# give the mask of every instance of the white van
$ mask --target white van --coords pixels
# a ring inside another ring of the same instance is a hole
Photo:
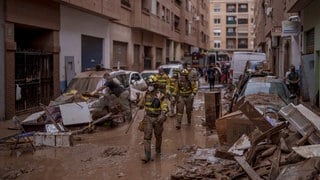
[[[247,61],[255,61],[257,62],[262,61],[260,62],[266,61],[266,55],[265,53],[249,52],[234,52],[232,57],[231,64],[231,70],[233,71],[232,78],[232,83],[235,84],[239,81],[239,77],[243,74]]]

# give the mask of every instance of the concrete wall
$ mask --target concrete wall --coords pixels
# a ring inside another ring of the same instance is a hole
[[[5,86],[4,79],[5,75],[4,62],[4,52],[5,54],[4,47],[4,12],[4,1],[2,0],[0,0],[0,40],[1,38],[0,45],[0,87],[1,91],[0,92],[0,120],[4,120],[5,116],[5,91],[4,93]]]
[[[96,16],[68,7],[61,5],[60,10],[61,15],[60,18],[61,25],[60,34],[60,45],[61,49],[60,54],[60,87],[63,91],[65,87],[65,56],[73,56],[75,65],[75,72],[77,73],[81,72],[81,35],[86,35],[101,38],[103,39],[103,57],[102,62],[105,67],[109,67],[110,63],[110,59],[109,54],[110,54],[109,29],[109,20]]]

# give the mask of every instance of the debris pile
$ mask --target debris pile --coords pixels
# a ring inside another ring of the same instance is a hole
[[[254,113],[253,107],[247,105],[247,111],[251,111],[251,116],[246,117],[252,124],[254,128],[244,132],[231,146],[226,144],[218,149],[198,149],[185,165],[179,166],[177,171],[172,175],[172,179],[200,179],[213,178],[220,179],[222,178],[231,179],[319,179],[320,171],[320,117],[302,105],[296,105],[290,104],[281,108],[278,114],[284,121],[271,124],[265,117],[261,117]],[[234,139],[228,139],[231,141],[226,141],[227,137],[219,135],[219,141],[221,137],[223,142],[230,142]],[[234,131],[242,132],[237,128],[237,124],[232,127]],[[237,116],[243,116],[247,113],[238,112]],[[222,130],[227,131],[230,126],[226,125],[228,127]],[[220,133],[228,134],[220,129]],[[267,126],[265,122],[269,123]]]

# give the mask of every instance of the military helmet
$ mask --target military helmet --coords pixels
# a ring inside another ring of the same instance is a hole
[[[158,78],[156,76],[152,75],[150,75],[147,80],[148,85],[149,84],[153,84],[157,82],[158,80]]]
[[[187,69],[183,69],[181,72],[181,75],[186,76],[190,75],[189,74],[189,71]]]

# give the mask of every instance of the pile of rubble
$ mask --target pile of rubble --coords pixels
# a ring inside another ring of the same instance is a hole
[[[236,133],[231,135],[220,130],[218,134],[221,145],[220,149],[198,149],[194,155],[183,166],[179,166],[176,172],[172,175],[172,179],[204,179],[208,178],[225,179],[303,179],[316,179],[320,177],[320,117],[302,105],[296,105],[290,104],[281,108],[278,114],[283,121],[272,124],[264,117],[258,115],[254,117],[254,110],[250,108],[251,113],[248,119],[254,124],[254,129],[247,130],[243,128],[231,129]],[[242,130],[246,132],[241,135],[237,140],[230,145],[234,139]],[[242,113],[238,111],[238,115]],[[232,128],[236,128],[235,124]],[[224,130],[228,129],[227,126]]]
[[[0,144],[15,144],[25,142],[30,142],[36,146],[40,146],[44,145],[48,146],[65,147],[72,146],[73,135],[83,133],[92,132],[95,128],[96,125],[116,125],[124,122],[123,114],[122,114],[118,98],[114,95],[104,94],[102,95],[81,94],[76,91],[71,91],[60,96],[49,104],[48,106],[40,104],[42,111],[31,114],[26,119],[21,120],[17,116],[13,117],[13,121],[20,132],[16,134],[6,137],[0,139]]]

